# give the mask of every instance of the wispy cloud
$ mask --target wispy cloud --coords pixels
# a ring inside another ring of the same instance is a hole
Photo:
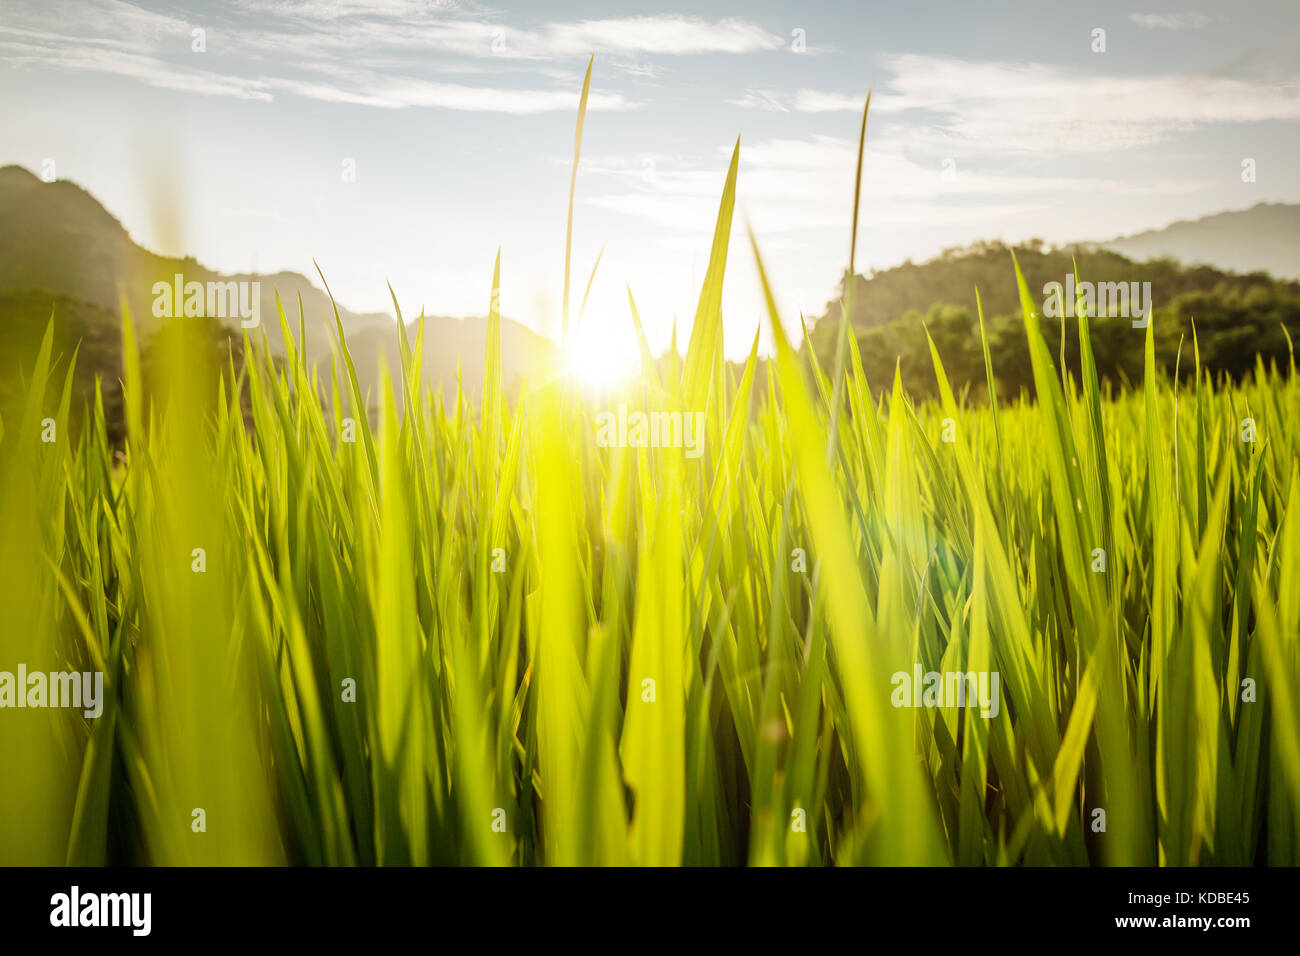
[[[1128,182],[1084,176],[1030,175],[1002,172],[978,162],[951,167],[911,155],[909,141],[896,135],[870,135],[863,186],[864,213],[871,221],[910,224],[992,221],[1012,207],[1023,209],[1077,195],[1144,193],[1169,187],[1179,192],[1193,191],[1205,184],[1183,180],[1169,186],[1151,182]],[[830,227],[846,227],[846,202],[852,195],[858,143],[854,139],[817,135],[800,138],[775,138],[742,145],[737,200],[765,236]],[[712,228],[712,213],[726,156],[720,152],[705,163],[665,161],[654,164],[653,176],[634,164],[605,163],[588,170],[612,185],[585,200],[590,205],[640,219],[687,236],[706,236]]]
[[[127,77],[155,87],[210,96],[228,96],[243,99],[268,101],[273,98],[267,81],[254,78],[245,78],[190,68],[180,68],[151,56],[126,50],[79,44],[63,37],[57,44],[60,70],[87,71]],[[49,53],[49,44],[0,39],[0,51],[4,51],[7,62],[15,66],[33,66],[46,63]],[[0,27],[0,38],[9,32]]]
[[[423,17],[434,11],[445,13],[462,10],[473,5],[451,0],[234,0],[234,6],[247,10],[280,16],[319,21],[331,21],[351,17],[385,16],[390,17]]]
[[[1211,18],[1204,14],[1190,12],[1186,13],[1156,14],[1134,13],[1129,15],[1130,21],[1145,29],[1180,30],[1194,30],[1201,29],[1209,23]]]
[[[974,61],[910,54],[885,56],[884,63],[892,75],[887,87],[893,110],[925,110],[934,119],[914,134],[932,146],[1005,152],[1099,152],[1129,149],[1161,142],[1176,134],[1212,125],[1300,119],[1300,78],[1272,84],[1201,74],[1130,75],[1110,74],[1081,78],[1075,73],[1056,66]]]
[[[574,63],[594,52],[611,54],[624,75],[653,78],[661,69],[646,57],[749,53],[779,48],[785,41],[749,21],[670,15],[551,22],[532,28],[509,25],[443,0],[242,0],[227,15],[208,22],[155,11],[120,0],[95,0],[85,3],[51,0],[47,3],[18,3],[0,29],[0,43],[14,66],[96,72],[130,77],[158,88],[267,101],[282,93],[327,102],[386,108],[427,108],[516,113],[575,109],[578,98],[572,87]],[[509,71],[515,64],[528,64],[545,87],[511,88],[437,82],[430,77],[455,71],[457,61],[469,76],[491,63],[495,74]],[[588,105],[593,111],[631,109],[640,105],[621,93],[593,88]],[[199,60],[191,50],[191,30],[204,29],[208,54]],[[59,23],[59,33],[46,29],[48,23]],[[429,52],[444,54],[431,64]]]
[[[752,109],[758,109],[777,112],[788,112],[790,108],[783,103],[783,98],[780,94],[759,89],[748,89],[740,98],[728,100],[730,104]]]
[[[402,0],[390,4],[375,0],[287,3],[280,0],[245,0],[240,7],[263,16],[261,35],[247,40],[267,49],[285,50],[293,47],[348,48],[361,51],[415,49],[473,57],[489,56],[544,59],[584,57],[593,53],[626,56],[681,56],[705,54],[745,54],[784,47],[786,40],[753,23],[735,18],[715,20],[672,14],[549,22],[533,28],[439,3]],[[644,69],[645,65],[632,63],[630,67]]]
[[[782,48],[786,41],[756,25],[735,19],[709,21],[694,17],[652,16],[549,24],[544,30],[534,33],[521,33],[547,55],[584,55],[588,52],[601,50],[640,54],[681,55],[710,53],[741,54]]]
[[[864,96],[820,91],[808,89],[800,89],[795,96],[794,107],[797,111],[810,113],[843,111],[862,112]]]
[[[288,79],[266,80],[266,86],[315,100],[392,109],[411,108],[439,108],[452,110],[524,114],[560,110],[573,112],[578,108],[579,93],[572,90],[539,90],[475,87],[410,79],[391,80],[376,77],[373,83],[360,87],[347,87],[325,83]],[[615,110],[635,107],[620,94],[596,92],[590,95],[587,106],[591,110]]]
[[[750,88],[740,98],[729,100],[730,104],[748,108],[784,112],[820,113],[827,112],[862,112],[865,93],[845,93],[822,91],[810,89],[800,89],[792,93],[770,90]],[[888,102],[882,102],[878,96],[873,102],[873,111],[877,113],[894,109]]]

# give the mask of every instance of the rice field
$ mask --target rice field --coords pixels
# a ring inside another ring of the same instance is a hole
[[[101,404],[77,414],[68,355],[53,355],[52,334],[31,362],[24,407],[6,413],[0,434],[0,670],[103,672],[102,712],[12,708],[0,713],[0,860],[6,864],[649,865],[1295,865],[1300,859],[1300,388],[1293,369],[1263,368],[1240,386],[1215,381],[1186,342],[1195,381],[1179,386],[1155,371],[1151,329],[1133,332],[1148,373],[1133,390],[1102,394],[1081,320],[1079,367],[1065,369],[1043,344],[1036,304],[1020,281],[1036,393],[976,406],[953,394],[934,351],[940,401],[914,405],[899,381],[866,381],[853,337],[844,332],[837,368],[820,367],[767,296],[776,353],[761,363],[756,344],[741,372],[723,361],[720,299],[727,258],[760,254],[759,241],[731,242],[737,163],[733,155],[700,301],[684,355],[644,356],[638,378],[597,394],[560,375],[507,397],[499,353],[498,268],[483,288],[491,313],[482,397],[434,393],[420,379],[423,321],[398,325],[403,358],[376,395],[362,395],[339,321],[331,367],[308,366],[296,348],[277,360],[250,337],[243,368],[207,366],[176,335],[165,381],[147,393],[131,316],[122,317],[126,449],[111,448]],[[703,416],[701,453],[667,443],[602,441],[597,419],[620,404],[644,412]],[[931,673],[997,675],[995,708],[924,696],[900,707],[900,679]],[[304,316],[277,315],[285,341],[302,343]]]

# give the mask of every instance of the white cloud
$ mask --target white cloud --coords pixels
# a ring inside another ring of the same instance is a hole
[[[462,15],[442,4],[403,0],[390,4],[375,0],[310,2],[302,5],[272,0],[246,0],[240,6],[270,19],[245,37],[247,43],[266,50],[301,53],[305,48],[346,50],[364,55],[380,49],[434,51],[474,57],[496,56],[544,59],[585,57],[594,53],[625,56],[652,55],[742,54],[782,48],[786,41],[755,24],[734,18],[711,20],[690,16],[660,15],[550,22],[534,28],[517,27],[497,19]],[[645,70],[646,64],[631,63],[632,70]]]
[[[936,150],[986,152],[1099,152],[1129,149],[1163,141],[1175,134],[1215,124],[1300,120],[1300,81],[1270,84],[1197,74],[1122,75],[1114,74],[1086,76],[1049,65],[967,61],[942,57],[907,54],[884,57],[884,63],[893,75],[888,85],[892,110],[928,110],[938,118],[925,127],[914,127],[914,143]]]
[[[747,89],[742,97],[736,99],[728,100],[730,104],[748,108],[779,112],[788,112],[789,108],[782,102],[782,97],[778,94],[758,89]]]
[[[910,224],[986,220],[1011,207],[1086,193],[1122,192],[1127,184],[1084,177],[1015,175],[978,168],[955,167],[948,177],[941,162],[929,163],[906,156],[901,139],[869,136],[863,179],[864,212],[872,221]],[[783,138],[742,145],[737,189],[738,203],[767,237],[811,229],[848,227],[857,154],[857,140],[818,135],[799,139]],[[631,165],[588,168],[586,173],[617,179],[619,188],[588,197],[587,204],[636,218],[693,238],[711,233],[727,157],[719,151],[711,165],[658,163],[652,180],[641,175]]]
[[[466,5],[450,0],[235,0],[235,6],[248,10],[285,17],[330,21],[350,17],[380,16],[389,17],[413,17],[426,16],[432,10],[444,13],[456,11]]]
[[[862,186],[862,226],[909,230],[914,234],[930,229],[952,236],[960,226],[981,234],[994,234],[1018,216],[1079,203],[1081,197],[1152,196],[1158,194],[1193,193],[1207,185],[1198,181],[1132,181],[1077,175],[1021,174],[966,160],[952,166],[912,156],[907,136],[869,134]],[[816,135],[802,138],[773,138],[742,146],[737,188],[737,209],[767,243],[808,242],[809,230],[848,231],[857,154],[857,139]],[[723,148],[703,163],[664,158],[655,163],[655,175],[648,179],[632,163],[609,163],[584,168],[587,175],[612,187],[587,197],[585,204],[639,220],[670,233],[665,248],[686,249],[708,245],[728,154]]]
[[[743,107],[785,112],[792,110],[804,113],[843,112],[862,113],[866,92],[843,93],[802,88],[791,94],[778,91],[750,88],[742,98],[728,100],[731,104]],[[871,111],[873,115],[885,112],[896,112],[901,107],[887,96],[873,94]]]
[[[708,21],[693,17],[667,16],[650,16],[549,24],[541,33],[523,34],[551,55],[583,55],[593,51],[673,55],[712,53],[742,54],[784,47],[785,41],[756,25],[734,19]]]
[[[95,72],[127,77],[160,88],[213,96],[229,96],[243,99],[269,101],[273,98],[264,82],[256,79],[235,77],[207,71],[178,67],[152,57],[124,50],[116,50],[66,43],[59,46],[59,66],[66,70]],[[5,51],[7,61],[14,65],[29,66],[46,62],[48,48],[44,45],[11,41],[0,41],[0,49]],[[0,36],[8,31],[0,30]]]
[[[1210,18],[1204,14],[1196,13],[1152,14],[1133,13],[1128,16],[1131,21],[1141,27],[1148,29],[1178,30],[1191,29],[1200,29],[1210,22]]]
[[[578,98],[573,75],[558,77],[551,63],[577,61],[593,53],[611,53],[619,70],[634,77],[656,76],[659,67],[643,57],[703,54],[741,54],[780,48],[785,41],[754,24],[734,18],[714,20],[674,15],[626,17],[546,23],[530,30],[465,15],[458,4],[436,0],[241,0],[228,22],[196,23],[208,30],[208,54],[199,59],[190,51],[191,22],[119,0],[94,0],[85,4],[54,0],[46,4],[18,4],[0,32],[12,62],[21,66],[88,71],[127,76],[156,87],[260,100],[284,93],[321,101],[385,108],[429,108],[516,113],[576,109]],[[526,63],[553,88],[514,89],[434,82],[426,77],[448,69],[458,56],[470,74],[477,64],[491,63],[496,74]],[[622,94],[594,89],[587,106],[594,111],[637,107]],[[60,23],[59,34],[45,28],[49,22]],[[430,51],[443,56],[430,64]]]
[[[552,91],[477,87],[403,79],[391,80],[377,76],[372,83],[352,89],[324,83],[286,79],[267,80],[265,85],[308,98],[323,101],[393,109],[408,108],[439,108],[452,110],[524,114],[558,110],[573,112],[578,108],[579,95],[577,91],[556,90]],[[589,94],[588,110],[615,110],[635,107],[621,95],[597,92]]]
[[[822,112],[846,111],[859,113],[862,111],[865,95],[844,94],[806,89],[800,89],[795,97],[794,107],[797,111],[814,113]]]
[[[421,63],[395,60],[384,51],[420,41],[422,34],[394,17],[445,15],[449,5],[377,0],[336,0],[304,3],[244,3],[243,9],[276,16],[287,30],[211,26],[207,40],[210,53],[199,56],[191,52],[191,23],[118,0],[76,4],[53,0],[49,7],[18,7],[0,30],[0,45],[11,65],[102,73],[128,77],[158,88],[266,101],[280,92],[325,102],[388,108],[431,108],[518,114],[576,110],[579,95],[573,77],[545,67],[535,71],[563,84],[550,89],[485,87],[430,81],[417,74],[432,71]],[[627,50],[672,48],[676,51],[737,49],[757,41],[752,28],[734,21],[708,22],[679,18],[648,18],[553,25],[536,38],[521,34],[523,49],[506,52],[576,49],[587,38]],[[489,26],[454,20],[426,21],[424,38],[449,49],[490,55],[493,37]],[[620,94],[593,89],[587,107],[594,111],[631,109],[639,105]],[[229,67],[230,50],[255,57],[236,71]],[[653,67],[631,64],[628,68],[643,76]],[[327,81],[301,78],[302,72],[324,75]],[[61,24],[59,33],[44,28],[50,21]],[[510,58],[496,57],[498,74]],[[308,22],[300,33],[293,32],[293,22]],[[224,72],[206,67],[225,64]]]

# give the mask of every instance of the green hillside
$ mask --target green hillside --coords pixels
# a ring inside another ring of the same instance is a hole
[[[260,291],[261,328],[252,333],[256,343],[264,331],[272,354],[286,354],[274,303],[277,293],[296,330],[300,300],[307,330],[304,348],[309,361],[326,370],[331,355],[330,342],[335,337],[334,306],[327,293],[301,274],[289,272],[261,275],[217,273],[189,257],[181,259],[158,256],[134,242],[125,227],[88,192],[69,181],[44,182],[21,166],[0,166],[0,219],[7,227],[0,232],[0,293],[14,297],[0,302],[0,322],[10,323],[10,310],[21,303],[23,323],[39,314],[41,331],[53,310],[61,335],[77,331],[71,342],[88,333],[87,347],[120,337],[118,311],[124,298],[145,341],[165,324],[153,314],[154,284],[183,274],[185,282],[256,282]],[[425,380],[449,393],[461,373],[467,393],[477,396],[482,379],[487,316],[463,318],[427,316],[422,372]],[[363,389],[377,394],[380,356],[394,369],[400,365],[395,319],[385,313],[357,313],[337,304]],[[505,382],[512,384],[522,377],[537,378],[548,372],[556,352],[550,340],[503,316],[501,361]],[[239,337],[238,316],[219,320]],[[411,323],[419,314],[403,315]],[[484,276],[485,308],[488,282]]]
[[[1011,396],[1032,383],[1009,247],[999,243],[985,243],[946,252],[937,259],[853,277],[851,318],[868,379],[877,390],[890,386],[896,360],[900,364],[905,385],[915,394],[930,395],[932,386],[926,328],[939,346],[955,386],[969,387],[975,397],[986,393],[976,298],[978,288],[999,391]],[[1194,326],[1204,369],[1239,380],[1259,359],[1287,366],[1290,354],[1287,336],[1300,339],[1300,283],[1280,281],[1262,273],[1236,274],[1205,266],[1184,266],[1168,258],[1137,262],[1111,251],[1082,246],[1051,249],[1037,243],[1014,249],[1030,290],[1041,310],[1045,283],[1063,283],[1077,265],[1080,282],[1150,283],[1158,365],[1168,371],[1189,369]],[[1092,338],[1100,379],[1113,385],[1142,379],[1143,332],[1124,317],[1093,319]],[[1061,332],[1064,328],[1066,368],[1078,368],[1078,336],[1075,318],[1044,318],[1044,335],[1054,354],[1061,352]],[[821,363],[834,363],[835,332],[841,319],[838,300],[813,324],[809,337]]]

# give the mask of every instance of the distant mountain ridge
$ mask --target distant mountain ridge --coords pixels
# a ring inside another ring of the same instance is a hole
[[[152,309],[154,284],[181,274],[188,283],[257,281],[261,290],[261,324],[273,353],[285,352],[274,303],[277,291],[295,332],[298,325],[297,303],[300,297],[306,322],[305,353],[310,361],[328,360],[334,334],[333,307],[326,292],[298,273],[224,275],[204,267],[194,259],[160,256],[137,245],[120,222],[87,191],[65,179],[47,184],[21,165],[0,166],[0,299],[35,315],[39,306],[75,313],[81,322],[115,329],[123,296],[145,336],[161,326]],[[1241,293],[1264,280],[1259,271],[1293,282],[1300,273],[1300,205],[1260,203],[1250,209],[1226,212],[1128,236],[1045,251],[1040,242],[1017,245],[1031,289],[1062,278],[1076,261],[1085,278],[1151,281],[1162,302],[1180,294],[1203,293],[1225,284]],[[965,249],[950,250],[926,264],[907,264],[853,279],[859,286],[853,323],[858,329],[880,327],[938,303],[970,304],[974,287],[979,286],[987,315],[1009,314],[1019,309],[1006,247],[999,243],[977,243]],[[448,390],[460,375],[469,396],[481,390],[487,321],[483,316],[462,319],[427,316],[422,374],[425,383]],[[382,312],[360,313],[337,306],[363,390],[376,391],[381,355],[391,370],[400,366],[396,319]],[[502,371],[508,386],[521,377],[536,381],[553,374],[558,346],[519,323],[502,318]],[[822,319],[813,318],[813,345],[818,346],[833,330],[839,307],[833,300]],[[238,316],[222,320],[227,327],[239,329]],[[1199,265],[1179,268],[1168,259]]]
[[[333,308],[328,295],[299,273],[221,275],[189,257],[179,259],[157,255],[134,243],[124,226],[89,193],[66,179],[47,183],[19,165],[0,166],[0,265],[0,292],[39,290],[101,309],[116,317],[124,297],[137,326],[148,336],[165,321],[153,316],[154,284],[181,274],[186,282],[257,282],[260,289],[260,319],[272,352],[285,353],[275,305],[277,293],[296,333],[300,299],[306,321],[306,356],[313,360],[329,359],[331,339],[335,337]],[[456,318],[426,315],[423,379],[434,387],[454,388],[459,367],[467,392],[477,395],[481,387],[486,336],[486,317]],[[384,355],[391,370],[400,367],[396,319],[385,313],[357,313],[338,305],[338,311],[363,389],[377,384],[379,355]],[[503,317],[501,325],[503,375],[507,384],[519,377],[535,378],[548,372],[557,350],[553,343],[519,323]],[[238,315],[221,320],[226,326],[239,329]]]
[[[813,325],[807,341],[825,367],[837,360],[842,303],[852,302],[851,324],[868,382],[889,384],[897,368],[913,396],[935,396],[931,340],[939,352],[951,385],[987,397],[986,348],[1001,396],[1035,391],[1016,267],[1023,277],[1030,304],[1043,315],[1042,332],[1064,371],[1081,369],[1076,317],[1049,311],[1049,291],[1077,281],[1091,288],[1143,289],[1141,311],[1150,317],[1156,369],[1185,378],[1197,368],[1186,352],[1195,341],[1195,358],[1206,373],[1241,381],[1261,363],[1290,369],[1295,343],[1300,341],[1300,281],[1275,277],[1259,268],[1241,272],[1204,264],[1185,264],[1167,255],[1139,260],[1102,244],[1086,243],[1051,248],[1038,239],[1011,246],[987,241],[948,250],[928,262],[902,265],[864,275],[845,276],[842,294]],[[1117,387],[1142,380],[1146,370],[1144,334],[1132,327],[1131,301],[1122,297],[1114,310],[1089,312],[1090,346],[1099,380]]]
[[[1170,257],[1189,265],[1202,264],[1241,273],[1265,271],[1278,278],[1292,280],[1300,278],[1300,204],[1260,203],[1247,209],[1223,212],[1192,220],[1179,220],[1163,228],[1150,230],[1093,244],[1137,260]]]

